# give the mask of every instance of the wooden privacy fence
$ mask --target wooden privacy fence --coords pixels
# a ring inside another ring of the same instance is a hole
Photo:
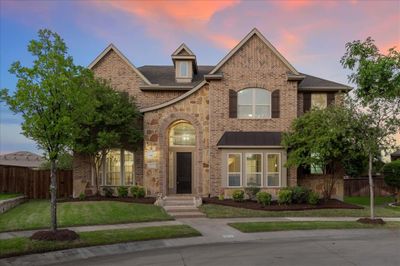
[[[369,182],[368,177],[362,177],[358,178],[344,179],[344,196],[369,196]],[[387,196],[393,194],[395,191],[391,188],[386,185],[384,181],[383,177],[373,177],[374,183],[374,190],[375,196]]]
[[[50,198],[50,193],[49,189],[50,185],[50,170],[34,170],[25,167],[11,166],[6,166],[0,165],[0,192],[21,193],[32,199],[45,199]],[[63,198],[72,196],[73,187],[72,170],[64,170],[60,171],[57,171],[57,195],[59,198]]]

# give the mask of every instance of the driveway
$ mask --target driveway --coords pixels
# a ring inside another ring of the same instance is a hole
[[[305,265],[371,265],[375,266],[392,265],[400,265],[400,231],[378,230],[341,230],[329,231],[319,230],[321,231],[295,232],[291,232],[291,237],[285,232],[287,237],[273,237],[275,234],[264,235],[266,239],[229,243],[220,243],[179,247],[150,250],[119,255],[100,257],[66,263],[58,263],[57,265],[149,265],[168,265],[175,266],[184,265],[188,266],[193,265]]]

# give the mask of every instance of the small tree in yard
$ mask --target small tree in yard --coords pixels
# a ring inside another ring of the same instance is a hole
[[[397,202],[400,203],[400,160],[396,160],[387,164],[383,167],[384,180],[387,185],[396,189],[397,197]]]
[[[395,48],[391,48],[386,55],[380,53],[373,40],[369,37],[364,42],[358,41],[350,42],[346,44],[346,52],[341,61],[342,65],[352,71],[349,77],[349,81],[356,84],[357,87],[354,92],[355,96],[351,107],[354,111],[353,133],[354,139],[354,145],[361,150],[364,155],[368,157],[368,170],[370,189],[371,220],[375,218],[374,209],[374,188],[372,176],[373,161],[374,155],[382,151],[387,152],[394,148],[394,140],[393,135],[399,131],[400,123],[400,52],[395,50]]]
[[[91,113],[92,106],[87,94],[86,83],[82,78],[87,70],[81,67],[75,66],[72,59],[67,53],[66,45],[59,35],[48,30],[40,30],[38,34],[39,39],[31,41],[28,46],[28,51],[35,57],[32,67],[23,67],[19,61],[12,64],[10,72],[18,78],[16,91],[11,97],[6,89],[1,91],[1,98],[7,102],[11,110],[22,114],[24,120],[22,124],[22,131],[25,136],[34,140],[45,152],[50,163],[51,181],[50,189],[51,197],[51,228],[54,233],[57,229],[56,204],[56,172],[59,156],[72,146],[76,137],[82,133],[77,121],[85,119],[86,115]]]
[[[324,169],[329,165],[332,169],[330,175],[324,179],[324,188],[323,195],[325,200],[330,198],[338,176],[336,174],[335,170],[339,165],[343,165],[343,159],[347,158],[350,154],[354,154],[358,151],[352,149],[348,136],[351,131],[351,114],[348,109],[337,106],[330,106],[324,110],[314,109],[300,117],[294,120],[289,132],[284,134],[282,143],[289,152],[287,163],[288,166],[302,167],[313,165],[319,165]]]
[[[78,137],[75,142],[74,151],[89,156],[91,165],[95,172],[96,192],[99,193],[99,174],[103,160],[111,148],[122,148],[135,150],[141,142],[143,138],[143,133],[140,126],[140,121],[141,115],[137,109],[133,98],[126,93],[118,92],[112,89],[110,85],[105,81],[100,79],[91,79],[94,81],[90,89],[91,99],[95,106],[95,108],[89,119],[81,121],[80,127],[86,129],[85,132]]]

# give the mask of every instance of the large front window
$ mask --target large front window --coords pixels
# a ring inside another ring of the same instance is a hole
[[[196,141],[195,136],[195,130],[193,126],[189,123],[184,121],[177,121],[171,128],[169,134],[169,145],[172,146],[195,146]]]
[[[248,88],[250,89],[245,89],[238,92],[238,118],[245,118],[249,119],[256,118],[256,119],[271,118],[271,93],[265,89],[255,88]]]
[[[280,154],[267,154],[267,179],[265,183],[266,183],[268,187],[279,187],[280,185]]]
[[[246,185],[249,186],[261,186],[262,174],[262,154],[256,153],[247,153],[246,156]]]
[[[234,153],[232,154],[228,154],[228,186],[233,187],[237,187],[241,186],[241,166],[242,162],[240,153]]]
[[[133,153],[125,150],[114,149],[109,151],[108,152],[104,159],[102,167],[100,170],[100,176],[103,181],[102,182],[103,185],[109,186],[134,185],[134,157]]]

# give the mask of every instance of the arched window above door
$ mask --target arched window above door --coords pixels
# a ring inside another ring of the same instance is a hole
[[[196,142],[195,130],[193,126],[189,123],[186,121],[176,121],[171,127],[169,133],[169,146],[195,146]]]

